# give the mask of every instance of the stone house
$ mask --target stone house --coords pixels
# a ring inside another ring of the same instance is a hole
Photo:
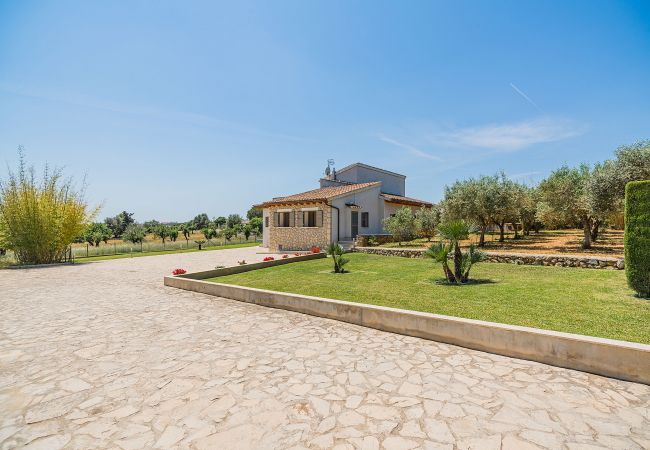
[[[318,189],[297,194],[274,198],[255,206],[263,210],[263,246],[274,252],[298,250],[307,250],[315,246],[323,248],[332,242],[338,242],[348,249],[357,236],[380,235],[388,234],[383,226],[383,220],[405,205],[414,211],[421,207],[432,207],[431,202],[405,197],[405,176],[361,163],[355,163],[337,171],[328,167]]]

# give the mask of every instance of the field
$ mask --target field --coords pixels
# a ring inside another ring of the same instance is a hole
[[[333,275],[331,258],[291,264],[212,279],[211,281],[378,305],[539,328],[645,343],[650,343],[650,301],[636,298],[626,285],[625,274],[621,271],[530,266],[487,263],[476,265],[471,274],[479,283],[462,286],[439,285],[435,282],[442,277],[441,267],[430,260],[392,257],[353,253],[348,255],[350,273]]]
[[[568,254],[602,256],[623,257],[624,250],[623,241],[623,231],[615,230],[608,230],[602,233],[591,249],[582,249],[581,244],[583,235],[581,230],[542,230],[537,234],[533,232],[528,236],[515,240],[513,233],[507,233],[505,242],[500,243],[498,233],[492,233],[486,234],[486,241],[485,250],[531,253],[556,254]],[[426,247],[432,243],[424,239],[418,239],[401,243],[401,247]],[[464,242],[464,246],[471,242],[478,243],[479,235],[472,235],[471,239]],[[398,243],[386,243],[381,247],[400,247]]]
[[[194,241],[206,241],[202,233],[194,233],[187,241],[181,236],[174,242],[168,240],[164,243],[153,235],[147,235],[143,244],[135,244],[117,239],[111,239],[106,243],[102,243],[97,247],[84,243],[75,243],[71,246],[75,262],[89,262],[103,260],[145,256],[150,256],[174,253],[181,253],[198,251],[200,246]],[[234,237],[227,241],[223,237],[211,239],[202,244],[202,250],[214,250],[259,245],[259,242],[253,234],[247,241],[244,235]],[[0,269],[12,266],[17,263],[9,251],[6,255],[0,257]]]
[[[120,239],[111,239],[106,243],[101,243],[97,248],[86,243],[78,243],[72,244],[72,248],[75,260],[90,260],[90,258],[97,259],[97,257],[116,256],[136,256],[137,253],[146,254],[159,254],[173,252],[180,252],[198,250],[199,245],[195,241],[205,241],[202,245],[203,249],[219,247],[223,247],[236,244],[241,244],[249,242],[257,242],[255,236],[251,235],[247,241],[244,235],[233,237],[228,241],[222,237],[213,239],[206,241],[202,233],[196,231],[186,241],[181,234],[175,242],[168,239],[163,243],[161,239],[157,238],[153,235],[147,235],[143,243],[134,244],[130,242],[126,242]]]

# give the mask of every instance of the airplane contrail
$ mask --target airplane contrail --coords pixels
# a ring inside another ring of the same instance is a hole
[[[543,113],[544,111],[529,97],[513,83],[511,82],[510,84],[511,88],[528,102],[535,107],[538,111]]]

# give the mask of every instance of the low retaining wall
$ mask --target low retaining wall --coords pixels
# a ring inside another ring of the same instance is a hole
[[[624,269],[624,260],[619,258],[609,257],[601,257],[570,255],[544,254],[512,253],[508,252],[486,252],[486,262],[510,263],[515,264],[566,267],[591,268],[598,269],[611,269],[620,270]],[[352,251],[363,253],[414,258],[421,257],[425,249],[368,247],[355,247]]]
[[[187,277],[165,277],[164,285],[225,298],[337,320],[385,331],[437,341],[501,355],[529,360],[635,382],[650,384],[650,345],[639,344],[551,331],[391,308],[238,286],[203,281]]]
[[[200,280],[210,278],[246,272],[259,269],[281,265],[296,262],[324,258],[328,256],[324,253],[320,252],[321,253],[309,253],[298,256],[293,256],[291,255],[287,258],[280,258],[269,261],[265,261],[229,267],[225,267],[206,271],[194,272],[176,276],[172,278],[180,278]]]

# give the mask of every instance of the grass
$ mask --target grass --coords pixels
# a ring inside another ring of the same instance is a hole
[[[188,249],[175,249],[167,251],[139,252],[111,255],[84,257],[82,258],[78,257],[75,259],[75,263],[81,263],[97,261],[117,259],[137,257],[153,256],[169,254],[186,253],[195,252],[199,251],[198,248],[192,248]],[[201,251],[204,252],[215,250],[233,249],[235,248],[250,247],[260,245],[260,242],[249,242],[245,243],[239,243],[208,247],[202,249]]]
[[[430,260],[403,258],[354,253],[345,256],[351,260],[346,267],[351,272],[344,274],[332,274],[332,260],[324,259],[296,263],[211,279],[211,281],[357,302],[546,329],[650,344],[650,301],[634,297],[632,290],[627,289],[624,271],[548,267],[487,263],[478,264],[472,271],[472,278],[487,282],[461,286],[440,285],[436,283],[442,276],[441,267]]]

